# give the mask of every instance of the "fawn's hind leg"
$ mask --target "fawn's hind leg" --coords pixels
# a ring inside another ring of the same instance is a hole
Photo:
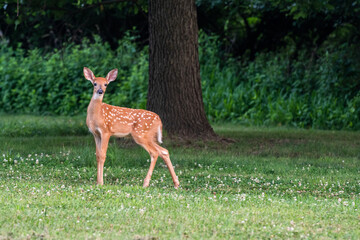
[[[178,188],[180,184],[178,178],[175,173],[173,166],[171,162],[168,150],[154,143],[155,148],[159,151],[158,152],[159,156],[163,159],[168,168],[172,178],[174,185],[175,188]]]
[[[149,152],[151,159],[151,161],[149,169],[145,179],[144,180],[143,187],[148,187],[150,182],[153,171],[156,164],[157,159],[158,157],[158,153],[156,149],[150,145],[147,145],[147,148],[144,148]]]
[[[150,182],[153,171],[156,164],[157,159],[159,154],[158,155],[158,151],[152,144],[152,143],[143,138],[139,138],[139,137],[133,135],[135,142],[141,146],[149,153],[151,160],[150,166],[147,174],[144,180],[143,187],[148,187]]]
[[[179,184],[178,178],[175,173],[173,166],[170,160],[169,153],[167,149],[161,147],[157,144],[155,142],[146,140],[146,138],[139,138],[138,136],[134,135],[133,136],[133,137],[136,143],[140,145],[150,154],[151,160],[150,166],[146,177],[144,181],[143,187],[148,187],[158,157],[159,156],[163,159],[169,170],[174,184],[174,188],[178,188]]]

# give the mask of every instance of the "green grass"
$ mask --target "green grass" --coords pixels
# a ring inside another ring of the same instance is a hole
[[[96,177],[96,166],[94,142],[84,123],[84,117],[64,117],[0,116],[1,135],[0,140],[0,239],[76,239],[228,239],[267,238],[276,239],[299,238],[322,239],[334,238],[345,239],[360,239],[359,221],[360,189],[360,132],[303,130],[287,128],[256,128],[227,124],[213,126],[218,134],[237,140],[232,144],[194,142],[178,143],[164,139],[163,146],[169,149],[175,169],[181,183],[180,189],[174,189],[170,175],[163,162],[159,158],[149,188],[141,187],[149,166],[149,155],[130,139],[111,139],[105,165],[105,185],[101,187],[95,185]]]

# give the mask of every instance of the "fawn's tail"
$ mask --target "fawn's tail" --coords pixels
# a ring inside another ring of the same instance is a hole
[[[157,133],[157,139],[160,144],[162,143],[162,125],[163,124],[159,125]]]

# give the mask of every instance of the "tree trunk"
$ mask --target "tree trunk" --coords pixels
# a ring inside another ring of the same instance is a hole
[[[198,33],[197,16],[195,0],[149,0],[149,23],[150,45],[149,72],[149,82],[147,108],[159,114],[169,135],[175,135],[183,137],[191,137],[204,138],[216,136],[206,117],[202,96],[199,61],[198,56]]]

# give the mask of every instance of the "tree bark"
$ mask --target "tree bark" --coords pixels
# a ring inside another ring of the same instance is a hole
[[[198,54],[198,33],[197,16],[195,0],[149,0],[149,29],[150,41],[149,48],[150,52],[149,63],[149,82],[147,108],[159,114],[169,135],[174,135],[182,137],[199,138],[215,137],[216,136],[206,117],[202,96],[199,61]]]

